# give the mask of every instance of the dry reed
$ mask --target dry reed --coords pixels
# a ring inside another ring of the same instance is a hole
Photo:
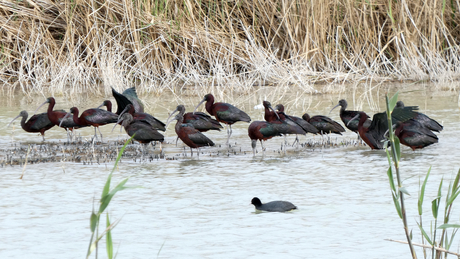
[[[303,1],[293,0],[213,1],[171,0],[93,1],[85,0],[63,1],[40,0],[14,1],[0,1],[0,52],[0,82],[12,93],[18,89],[28,94],[47,91],[54,95],[87,92],[98,94],[110,94],[110,85],[120,90],[135,85],[139,92],[161,93],[167,91],[178,93],[188,89],[199,95],[209,92],[248,92],[258,85],[276,84],[284,88],[294,85],[308,92],[316,92],[315,83],[334,83],[348,81],[380,82],[387,80],[425,80],[450,82],[458,79],[460,74],[459,45],[460,32],[459,21],[460,0],[416,0],[412,1],[378,0],[341,0]]]

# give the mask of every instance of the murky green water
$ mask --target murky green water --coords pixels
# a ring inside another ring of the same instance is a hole
[[[202,149],[199,159],[195,156],[190,159],[188,147],[185,154],[183,143],[163,145],[166,158],[178,158],[174,160],[161,159],[142,162],[124,159],[114,175],[113,184],[130,175],[129,185],[143,187],[119,192],[107,209],[113,221],[122,219],[112,234],[120,258],[156,258],[192,258],[408,258],[410,254],[407,245],[389,242],[385,238],[405,240],[402,224],[393,206],[386,172],[387,162],[384,151],[372,151],[364,146],[351,146],[304,148],[288,147],[286,154],[279,150],[284,138],[275,138],[266,142],[267,151],[264,157],[259,153],[253,158],[246,123],[236,123],[233,128],[231,153],[223,145],[226,140],[226,131],[206,133],[218,146]],[[5,166],[1,168],[0,195],[0,258],[53,258],[57,255],[63,258],[81,258],[85,256],[90,238],[89,219],[94,200],[99,198],[107,176],[113,166],[112,161],[91,164],[64,162],[30,164],[26,166]],[[402,90],[400,97],[408,105],[419,105],[422,112],[444,124],[444,130],[439,135],[439,143],[415,152],[403,147],[402,166],[404,184],[412,195],[407,198],[409,214],[408,220],[414,231],[414,241],[420,242],[416,223],[418,216],[416,209],[419,177],[424,177],[430,165],[432,170],[427,192],[425,211],[427,225],[431,209],[430,202],[435,197],[440,179],[450,180],[460,167],[458,137],[460,115],[456,93],[450,92],[423,90],[412,92],[414,86]],[[371,114],[384,109],[384,94],[390,86],[384,86],[366,94],[355,90],[335,95],[303,95],[296,92],[275,96],[274,92],[262,89],[255,94],[240,96],[225,96],[225,100],[247,111],[253,120],[263,120],[262,110],[252,108],[266,98],[274,104],[284,103],[288,114],[300,116],[307,111],[312,115],[326,114],[342,98],[348,99],[350,109],[361,109]],[[19,120],[15,124],[15,129],[5,127],[23,108],[31,113],[46,97],[27,98],[18,96],[13,99],[5,97],[0,101],[0,148],[7,149],[20,144],[41,143],[41,136],[18,130]],[[199,97],[163,97],[141,96],[147,105],[147,111],[164,121],[178,103],[184,103],[189,111],[199,102]],[[300,209],[289,213],[255,213],[250,201],[255,195],[265,202],[273,200],[289,200]],[[97,107],[104,98],[67,99],[57,96],[57,108],[69,109],[72,105],[84,108]],[[112,126],[106,126],[102,128],[105,142],[125,139],[126,135],[118,130],[111,132]],[[66,136],[62,129],[54,128],[46,133],[47,141],[52,143],[65,142]],[[342,136],[332,136],[332,142],[356,141],[356,134],[348,132]],[[165,135],[167,142],[175,142],[174,125],[170,125]],[[92,129],[78,130],[83,139],[89,139],[93,133]],[[301,137],[301,142],[318,142],[321,138],[312,136]],[[454,209],[452,223],[458,223],[458,210]],[[329,116],[339,121],[338,108]],[[105,259],[105,248],[101,246],[100,254]],[[291,136],[287,139],[291,144],[295,138]],[[25,170],[23,179],[18,179]]]

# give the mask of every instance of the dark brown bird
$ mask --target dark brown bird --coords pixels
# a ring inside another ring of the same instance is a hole
[[[110,100],[104,100],[102,104],[97,107],[97,108],[101,108],[101,107],[105,106],[107,107],[107,111],[112,112],[112,104]]]
[[[73,114],[73,119],[75,123],[81,126],[93,126],[95,129],[95,133],[94,137],[97,139],[96,128],[99,132],[101,137],[102,142],[102,134],[100,131],[99,126],[101,126],[112,123],[116,123],[118,119],[118,115],[108,111],[102,109],[96,108],[88,109],[82,112],[82,113],[79,117],[79,111],[77,107],[72,107],[69,114],[65,116],[70,116],[70,114]]]
[[[347,101],[343,99],[341,99],[338,104],[331,109],[331,113],[336,107],[341,106],[340,113],[340,117],[345,126],[350,130],[356,133],[358,133],[358,128],[359,120],[357,116],[360,111],[358,111],[346,110],[347,106]],[[366,129],[367,128],[371,125],[371,121],[370,120],[366,118],[363,125]],[[356,117],[356,119],[352,119],[355,118]]]
[[[132,104],[128,104],[125,108],[120,114],[120,116],[126,112],[127,112],[132,115],[134,120],[136,121],[137,120],[142,121],[151,125],[154,129],[162,131],[166,130],[165,124],[164,123],[153,116],[147,113],[141,112],[135,112],[134,106]]]
[[[120,115],[123,110],[125,109],[128,104],[132,104],[134,107],[136,113],[139,112],[144,112],[144,106],[141,100],[138,98],[137,93],[135,87],[133,87],[126,89],[122,94],[118,93],[113,87],[112,89],[112,93],[117,103],[117,110],[116,114]]]
[[[432,131],[439,132],[443,130],[443,126],[433,119],[422,113],[418,112],[415,111],[418,110],[418,106],[404,106],[404,104],[402,101],[398,101],[394,110],[393,113],[398,112],[398,109],[402,109],[404,112],[412,114],[411,115],[411,119],[413,119],[428,129]]]
[[[201,132],[205,132],[211,130],[216,130],[220,131],[221,128],[223,128],[222,126],[217,120],[213,119],[208,115],[204,113],[200,112],[194,112],[196,113],[191,112],[185,113],[185,106],[183,105],[178,105],[175,110],[171,113],[167,120],[167,121],[177,112],[183,116],[184,118],[184,123],[187,123],[193,125],[193,127]]]
[[[400,139],[400,143],[409,147],[413,150],[423,148],[430,145],[438,142],[438,138],[431,130],[421,123],[414,119],[405,122],[401,122],[397,123],[395,131],[395,135]]]
[[[229,144],[229,140],[232,133],[231,125],[239,121],[250,122],[251,119],[246,113],[232,105],[227,103],[218,102],[214,103],[214,96],[211,94],[207,94],[199,104],[195,107],[194,113],[199,106],[204,102],[206,102],[205,106],[208,113],[215,117],[217,121],[227,124],[230,127],[227,131],[228,134],[227,145]]]
[[[342,135],[341,131],[342,132],[345,132],[345,129],[337,122],[326,116],[320,115],[316,115],[312,117],[310,117],[308,113],[305,113],[302,117],[302,119],[308,122],[316,128],[320,133],[321,134],[330,134],[332,133]]]
[[[23,110],[22,112],[9,123],[7,127],[9,127],[11,123],[15,120],[20,117],[22,117],[21,122],[21,126],[23,130],[27,132],[34,133],[38,132],[42,135],[43,141],[45,141],[44,132],[55,126],[55,124],[51,122],[48,118],[48,114],[46,113],[35,114],[26,122],[28,115],[27,111]]]
[[[194,128],[192,124],[188,123],[184,123],[183,114],[179,113],[170,121],[169,120],[168,124],[173,120],[177,120],[175,127],[175,131],[177,135],[186,145],[190,147],[191,152],[191,156],[193,156],[193,148],[198,149],[197,153],[199,154],[199,148],[206,146],[214,146],[214,144],[211,140],[198,130]]]
[[[128,113],[124,113],[121,117],[117,122],[118,124],[120,123],[124,127],[127,134],[132,137],[134,134],[134,140],[144,144],[147,144],[153,141],[157,141],[164,142],[164,136],[156,130],[151,127],[151,125],[142,121],[138,121],[134,120],[132,115]]]

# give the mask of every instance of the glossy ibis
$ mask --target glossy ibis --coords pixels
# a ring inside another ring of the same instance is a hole
[[[141,112],[135,112],[134,106],[132,104],[128,104],[125,108],[120,114],[120,116],[126,112],[127,112],[133,116],[134,121],[142,121],[151,125],[154,129],[162,131],[166,130],[165,124],[164,123],[153,116],[147,113]]]
[[[355,119],[359,119],[358,126],[358,133],[362,140],[372,149],[383,149],[383,140],[385,140],[384,134],[388,130],[388,126],[386,117],[383,118],[377,114],[374,115],[372,122],[370,126],[366,127],[365,124],[368,119],[368,115],[364,112],[359,112],[356,116],[347,121],[352,124]]]
[[[393,112],[394,113],[398,112],[398,109],[402,109],[406,113],[410,112],[411,116],[412,117],[410,118],[415,120],[428,129],[432,131],[440,132],[443,128],[443,126],[433,119],[422,113],[414,111],[418,110],[418,106],[404,106],[404,104],[402,101],[398,101],[395,108]]]
[[[26,122],[28,115],[27,111],[23,110],[24,111],[21,111],[19,115],[14,118],[8,125],[8,126],[15,120],[20,117],[22,117],[21,122],[21,126],[23,130],[27,132],[34,133],[38,132],[42,135],[43,141],[45,141],[44,132],[56,125],[48,119],[48,114],[46,113],[35,114]]]
[[[341,99],[338,104],[331,109],[331,113],[336,107],[341,106],[340,113],[340,117],[346,127],[350,130],[356,133],[358,133],[358,128],[359,120],[361,119],[352,119],[357,116],[360,111],[356,111],[346,110],[347,106],[347,101],[343,99]],[[366,129],[367,128],[371,125],[371,121],[370,120],[366,118],[363,125]]]
[[[117,103],[117,110],[116,114],[120,115],[123,110],[125,109],[128,104],[132,104],[134,108],[135,112],[144,112],[144,106],[141,100],[138,98],[135,87],[133,87],[126,89],[122,94],[118,93],[113,87],[112,89],[112,93]]]
[[[121,124],[124,128],[127,134],[132,137],[132,135],[134,139],[142,144],[147,144],[153,141],[159,141],[160,143],[164,141],[164,136],[156,130],[152,128],[150,124],[142,121],[138,121],[134,120],[132,115],[128,113],[124,113],[117,122],[117,124]]]
[[[79,111],[77,107],[72,107],[69,114],[65,116],[69,116],[71,112],[73,115],[73,121],[77,124],[81,126],[93,126],[95,129],[95,133],[94,137],[97,139],[96,129],[99,130],[101,137],[102,142],[102,134],[100,131],[99,126],[101,126],[112,123],[116,123],[118,120],[118,115],[108,111],[102,109],[96,108],[88,109],[82,112],[82,113],[79,117]]]
[[[307,121],[301,118],[294,116],[285,114],[284,111],[284,106],[281,104],[279,104],[275,106],[275,110],[277,110],[279,115],[281,119],[283,119],[283,115],[286,120],[287,120],[288,124],[290,124],[292,123],[288,121],[291,121],[298,125],[307,133],[317,134],[319,131],[318,129]]]
[[[246,113],[232,105],[227,103],[218,102],[214,103],[214,96],[211,94],[207,94],[199,104],[195,107],[194,113],[199,106],[204,102],[207,104],[205,105],[207,112],[215,117],[217,121],[227,124],[230,128],[227,130],[228,136],[227,141],[227,145],[229,144],[229,140],[232,133],[231,125],[239,121],[250,122],[251,119]]]
[[[413,150],[423,148],[430,145],[438,142],[438,138],[431,130],[421,123],[414,119],[404,122],[399,122],[396,124],[395,135],[400,139],[400,143],[409,147]]]
[[[290,127],[285,123],[271,123],[264,121],[252,121],[248,128],[248,135],[251,140],[251,144],[253,151],[253,155],[255,156],[257,140],[261,140],[260,141],[263,153],[265,150],[263,142],[275,136],[282,136],[281,132],[283,131],[283,127],[285,128]]]
[[[183,114],[179,112],[171,121],[168,121],[168,125],[173,119],[177,120],[175,127],[175,131],[177,135],[186,145],[190,147],[191,152],[191,156],[193,156],[193,148],[198,149],[197,153],[199,154],[199,147],[208,146],[214,146],[214,143],[207,137],[198,130],[194,128],[194,126],[190,123],[184,123],[184,119]]]
[[[179,112],[179,114],[182,114],[184,123],[192,124],[194,128],[200,131],[201,132],[205,132],[209,130],[216,130],[220,131],[221,128],[223,128],[222,126],[217,120],[213,119],[208,115],[202,112],[194,112],[196,113],[191,112],[185,113],[185,106],[183,105],[178,105],[175,110],[171,113],[167,120],[173,116],[176,112]]]
[[[330,134],[332,133],[342,135],[341,131],[342,132],[345,132],[345,129],[337,122],[326,116],[320,115],[316,115],[312,117],[310,117],[308,113],[304,113],[306,114],[303,114],[302,119],[308,122],[316,128],[320,133],[321,134]]]
[[[263,204],[260,200],[259,198],[255,197],[251,200],[251,204],[253,204],[257,210],[259,210],[271,212],[285,212],[293,210],[298,208],[295,205],[290,202],[286,201],[273,201]]]
[[[37,108],[36,111],[44,105],[48,103],[49,105],[48,104],[47,114],[49,119],[53,124],[57,125],[62,128],[66,129],[67,133],[68,141],[70,137],[70,134],[68,130],[73,131],[73,129],[77,129],[82,127],[86,127],[87,126],[82,126],[75,123],[72,117],[66,117],[67,113],[68,112],[66,112],[62,110],[53,110],[53,109],[55,105],[55,100],[53,97],[49,97],[46,101]],[[66,118],[64,119],[65,116]]]

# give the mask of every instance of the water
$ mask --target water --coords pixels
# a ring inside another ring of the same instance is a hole
[[[264,157],[260,152],[254,158],[246,130],[248,123],[234,124],[231,142],[235,143],[231,153],[224,147],[203,148],[199,158],[190,156],[189,149],[184,150],[182,145],[167,144],[163,146],[167,158],[173,157],[178,160],[160,159],[143,163],[126,159],[121,162],[113,178],[113,186],[126,177],[130,177],[127,185],[141,187],[118,192],[108,209],[112,222],[120,221],[112,233],[118,258],[386,258],[410,258],[408,245],[391,242],[384,239],[405,240],[402,224],[394,208],[386,173],[388,165],[384,151],[373,151],[363,146],[344,146],[320,148],[301,148],[289,147],[286,154],[279,150],[284,138],[275,138],[266,142],[267,151]],[[113,166],[113,162],[87,164],[70,162],[27,164],[22,180],[23,167],[18,165],[1,167],[0,196],[0,258],[81,258],[85,256],[90,239],[89,220],[92,208],[96,206],[108,174]],[[442,123],[445,128],[439,135],[439,143],[415,152],[403,147],[402,166],[404,185],[412,195],[407,197],[408,221],[414,233],[414,242],[420,242],[417,208],[417,195],[419,180],[432,167],[424,207],[424,224],[429,226],[431,218],[431,201],[436,195],[439,182],[444,177],[444,188],[460,167],[457,136],[459,115],[456,95],[447,92],[422,90],[418,92],[402,92],[399,97],[408,105],[420,105],[421,111]],[[307,109],[310,115],[327,114],[341,97],[349,100],[349,109],[360,106],[371,114],[370,106],[383,110],[383,96],[380,91],[369,95],[355,94],[300,96],[303,100],[291,101],[293,95],[286,94],[279,102],[286,103],[287,113],[299,116]],[[0,104],[0,124],[5,125],[24,108],[31,113],[45,99],[40,97],[31,100],[23,96],[13,99],[5,98]],[[0,147],[4,150],[20,144],[40,143],[42,137],[17,129],[18,121],[15,130],[3,126],[0,136]],[[250,202],[255,195],[265,202],[273,200],[289,200],[300,209],[286,213],[256,213]],[[145,98],[149,111],[164,122],[177,103],[166,104],[156,97]],[[262,120],[262,111],[253,109],[263,96],[232,98],[255,120]],[[96,107],[104,99],[67,100],[59,97],[57,107],[69,109],[68,104],[84,107]],[[55,143],[66,140],[64,130],[54,128],[46,133],[47,141]],[[127,137],[117,129],[111,134],[111,126],[103,127],[104,141],[112,141]],[[216,144],[225,144],[226,131],[206,133]],[[342,136],[333,136],[331,141],[356,140],[356,134],[348,132]],[[164,136],[169,143],[176,141],[172,124]],[[188,111],[200,101],[192,97],[186,101]],[[84,139],[89,139],[93,133],[92,129],[79,130]],[[320,137],[300,136],[301,141],[320,141]],[[452,223],[458,223],[458,210],[454,207]],[[100,258],[107,258],[103,244],[99,252]],[[339,122],[338,109],[329,115]],[[454,242],[452,251],[458,251],[458,242]],[[368,102],[370,95],[380,103]],[[422,257],[422,249],[416,248],[418,255]],[[292,143],[295,137],[291,136],[287,140]]]

